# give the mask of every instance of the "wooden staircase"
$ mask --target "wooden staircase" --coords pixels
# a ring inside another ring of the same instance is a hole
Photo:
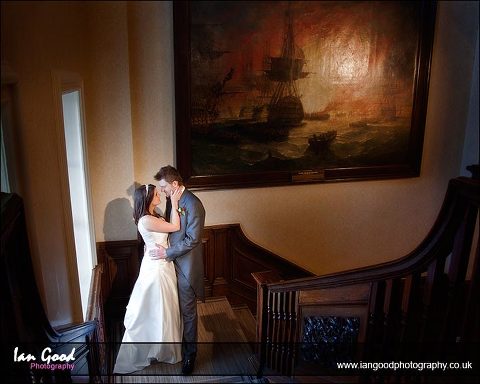
[[[412,252],[397,260],[369,267],[322,276],[283,281],[275,270],[253,273],[257,284],[257,340],[260,346],[259,357],[260,366],[264,373],[275,372],[292,378],[309,377],[320,382],[458,382],[480,382],[480,293],[479,222],[480,189],[479,165],[470,168],[474,178],[459,177],[450,181],[443,205],[435,223],[427,237]],[[473,364],[469,369],[452,369],[444,372],[414,369],[413,363],[433,362]],[[377,369],[367,369],[359,363],[377,364]],[[405,363],[403,368],[393,369],[393,363]],[[357,363],[346,368],[338,363]],[[378,371],[379,363],[388,364]]]
[[[51,325],[42,304],[35,280],[29,246],[23,200],[17,194],[8,194],[1,192],[1,220],[0,311],[1,316],[0,337],[2,341],[2,356],[10,356],[3,360],[4,381],[11,383],[43,383],[100,382],[102,374],[100,364],[102,333],[98,318],[92,315],[92,308],[98,305],[98,301],[90,301],[88,321],[56,328]],[[19,350],[18,355],[31,356],[40,361],[41,352],[50,347],[50,356],[54,354],[67,356],[75,347],[75,362],[73,369],[32,368],[28,361],[20,359],[14,362],[12,356],[15,347]]]

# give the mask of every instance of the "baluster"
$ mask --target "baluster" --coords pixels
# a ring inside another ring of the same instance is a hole
[[[285,347],[286,339],[286,324],[287,320],[286,316],[287,308],[286,309],[287,296],[288,292],[280,292],[280,326],[279,339],[280,343],[279,360],[279,369],[283,374],[287,363],[286,360],[286,345]]]
[[[276,310],[276,332],[275,347],[276,345],[275,354],[275,369],[281,373],[281,346],[282,338],[281,340],[282,316],[282,292],[276,292],[276,299],[275,304]]]
[[[463,305],[462,298],[464,295],[462,288],[464,285],[470,255],[478,208],[472,206],[466,212],[464,219],[456,234],[447,274],[448,278],[448,285],[446,309],[445,314],[442,318],[440,337],[442,341],[455,341],[456,337],[460,334],[456,329],[463,321],[465,307]]]
[[[271,304],[270,320],[268,328],[270,336],[270,341],[269,356],[268,363],[269,367],[273,368],[274,345],[275,321],[275,292],[270,292],[270,306]]]
[[[271,368],[271,360],[273,345],[272,346],[273,326],[274,322],[273,315],[273,307],[274,293],[270,291],[268,292],[267,309],[267,323],[266,336],[267,334],[266,341],[266,355],[265,360],[267,365]]]
[[[416,312],[416,302],[419,284],[420,282],[420,273],[414,273],[407,276],[404,281],[404,286],[402,295],[400,329],[400,342],[405,342],[413,340],[415,338],[414,333],[416,329],[414,322],[415,322]]]
[[[384,311],[384,328],[383,339],[384,353],[387,354],[396,353],[397,330],[400,313],[400,303],[401,283],[399,279],[390,279],[386,281],[386,284],[383,313]]]
[[[272,319],[272,354],[271,361],[270,366],[271,364],[272,369],[277,370],[277,366],[278,346],[278,306],[279,292],[273,292]]]
[[[289,328],[288,349],[289,353],[288,354],[289,367],[288,371],[288,375],[292,375],[294,368],[296,353],[295,355],[296,347],[296,335],[297,315],[296,311],[297,295],[297,291],[290,291],[289,308]]]
[[[278,292],[274,292],[273,295],[272,317],[273,321],[272,328],[272,352],[271,367],[276,370],[277,366],[276,361],[277,363],[278,347],[278,297]]]
[[[291,355],[291,347],[290,343],[291,335],[291,298],[294,292],[290,291],[285,293],[285,334],[284,338],[285,350],[285,364],[284,368],[287,375],[288,375],[290,371]]]
[[[378,348],[382,342],[384,321],[383,314],[383,305],[385,301],[385,281],[378,281],[373,283],[372,288],[370,302],[368,325],[366,338],[366,342],[364,344],[364,353],[366,358],[372,360],[376,360],[378,356],[381,356],[381,352]]]
[[[390,311],[390,303],[392,295],[393,285],[393,281],[390,279],[385,282],[386,283],[385,288],[385,293],[383,309],[383,316],[384,320],[383,323],[383,327],[382,344],[385,345],[390,341],[388,339],[389,335],[389,327],[390,317],[389,319],[390,314],[389,309]]]
[[[286,375],[290,371],[291,359],[291,350],[290,346],[291,330],[291,298],[294,292],[290,291],[286,291],[288,292],[284,292],[284,315],[283,313],[284,321],[283,348],[283,371]]]
[[[430,341],[431,335],[437,335],[438,333],[437,328],[438,326],[435,321],[430,321],[433,317],[434,312],[436,309],[434,304],[437,297],[441,297],[441,278],[443,274],[445,263],[445,259],[439,259],[437,258],[430,263],[427,270],[423,295],[423,307],[421,319],[421,324],[419,338],[420,342]]]
[[[401,311],[400,328],[400,340],[403,341],[405,337],[405,333],[408,320],[407,320],[410,301],[410,296],[413,283],[413,277],[410,273],[404,280],[404,287],[402,295]]]
[[[282,335],[282,311],[283,293],[281,292],[277,292],[278,297],[277,300],[277,345],[276,366],[278,371],[281,372],[281,365],[282,359],[281,361]]]
[[[417,296],[420,277],[420,273],[414,273],[407,276],[403,280],[403,287],[401,301],[400,313],[399,339],[398,359],[402,359],[407,356],[412,356],[417,350],[408,342],[414,340],[413,335],[416,330],[414,322],[415,317],[415,299]]]
[[[459,331],[460,336],[458,342],[467,341],[478,341],[480,337],[480,307],[478,297],[480,297],[480,241],[477,234],[477,246],[473,256],[473,267],[471,275],[465,308],[465,315],[463,319],[462,325]],[[479,230],[477,221],[477,231]]]

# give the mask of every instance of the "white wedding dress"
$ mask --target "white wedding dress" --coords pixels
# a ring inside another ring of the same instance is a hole
[[[155,359],[160,362],[175,363],[181,361],[181,346],[183,327],[179,309],[177,280],[174,263],[163,260],[152,260],[148,255],[149,249],[155,248],[155,242],[165,247],[169,246],[167,240],[168,234],[148,231],[143,224],[144,216],[138,221],[138,229],[145,243],[145,253],[141,265],[139,275],[132,292],[126,311],[124,322],[126,328],[116,361],[114,373],[128,373],[140,370],[149,365]]]

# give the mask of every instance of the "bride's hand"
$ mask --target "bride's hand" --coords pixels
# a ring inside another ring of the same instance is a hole
[[[181,188],[177,188],[171,195],[170,197],[172,205],[172,207],[178,208],[178,202],[180,198],[182,193]]]

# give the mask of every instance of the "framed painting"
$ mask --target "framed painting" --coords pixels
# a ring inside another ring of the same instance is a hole
[[[175,98],[177,167],[190,188],[203,189],[253,187],[345,180],[359,180],[381,178],[413,177],[419,175],[422,153],[436,4],[424,1],[403,2],[387,1],[216,1],[186,2],[173,2],[174,21]]]

